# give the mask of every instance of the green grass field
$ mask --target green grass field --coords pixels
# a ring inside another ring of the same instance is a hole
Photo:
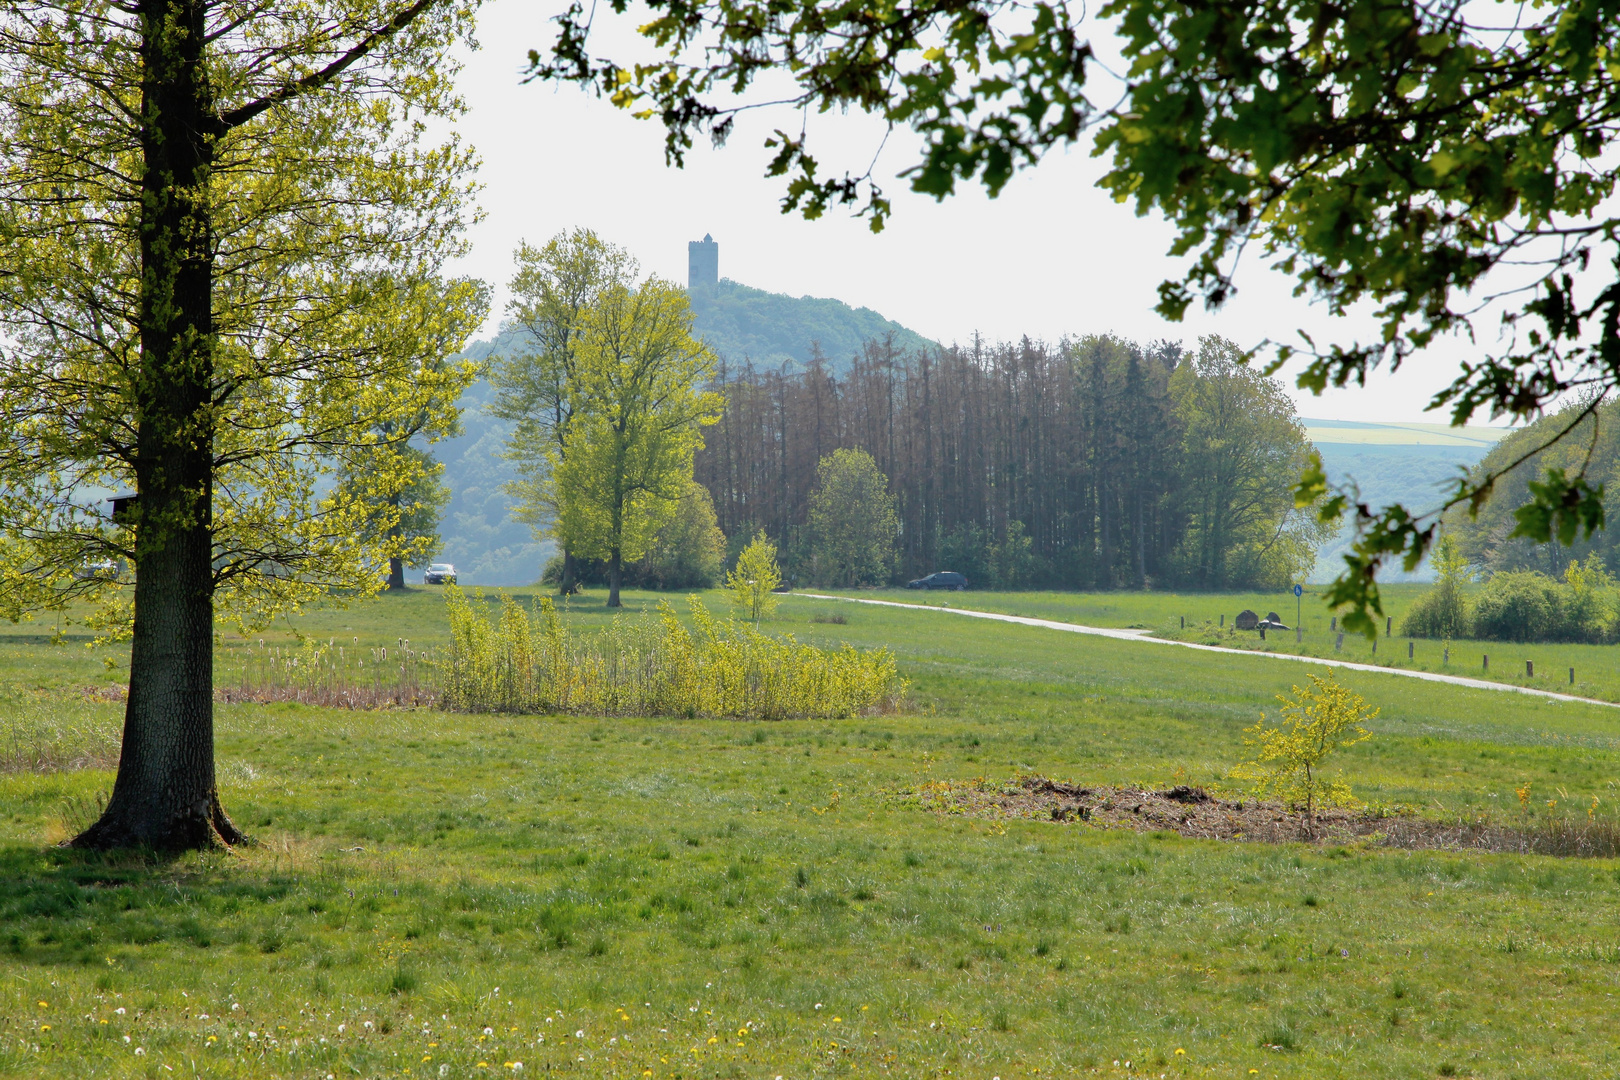
[[[932,816],[901,796],[920,781],[1037,774],[1089,783],[1221,785],[1244,751],[1241,731],[1306,672],[1290,665],[915,612],[786,597],[771,628],[809,640],[893,647],[912,686],[913,709],[896,717],[777,724],[337,711],[290,705],[220,705],[217,716],[224,802],[258,843],[238,851],[162,862],[85,856],[53,847],[112,774],[71,764],[115,742],[120,708],[104,691],[124,675],[127,654],[32,624],[0,630],[0,754],[55,763],[0,774],[0,1076],[480,1077],[499,1073],[658,1078],[891,1076],[1586,1077],[1620,1072],[1620,1040],[1611,1032],[1620,967],[1620,863],[1602,860],[1209,842],[1035,821]],[[1529,784],[1538,816],[1620,802],[1620,713],[1606,709],[1357,673],[1344,679],[1381,710],[1374,740],[1344,754],[1341,771],[1362,798],[1449,814],[1519,814],[1515,789]],[[301,617],[297,632],[369,646],[443,644],[442,600],[432,592]],[[959,596],[1025,614],[1143,625],[1256,605],[1239,597]],[[222,635],[221,680],[257,646],[295,640],[286,627],[247,639]],[[599,593],[570,605],[568,618],[584,628],[607,620]]]
[[[1361,635],[1336,634],[1332,614],[1321,605],[1320,590],[1313,586],[1297,604],[1292,594],[1221,594],[1002,592],[922,593],[904,590],[837,591],[833,595],[1006,613],[1092,626],[1142,628],[1166,638],[1265,652],[1312,656],[1401,669],[1428,671],[1506,683],[1620,703],[1620,649],[1607,645],[1514,643],[1459,639],[1448,642],[1401,637],[1400,630],[1407,608],[1430,587],[1426,585],[1391,585],[1382,587],[1385,615],[1376,644]],[[1275,611],[1288,626],[1303,629],[1302,641],[1291,631],[1270,633],[1264,642],[1256,632],[1237,632],[1233,626],[1236,615],[1247,607],[1264,616]]]

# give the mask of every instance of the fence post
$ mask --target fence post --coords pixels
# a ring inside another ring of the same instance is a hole
[[[1569,685],[1574,686],[1574,669],[1572,666],[1569,670]]]
[[[1449,665],[1449,645],[1443,649],[1443,665]]]
[[[1386,637],[1392,636],[1392,617],[1386,617]]]
[[[1414,658],[1414,643],[1409,640],[1408,645],[1408,659],[1410,660]]]
[[[1336,637],[1334,647],[1336,652],[1341,651],[1344,636],[1343,633],[1339,633]]]
[[[1483,670],[1488,671],[1489,661],[1488,654],[1483,654]]]
[[[1526,671],[1527,677],[1534,677],[1534,670],[1533,661],[1527,659],[1526,664]]]
[[[1220,626],[1224,628],[1224,612],[1220,616]]]
[[[1266,640],[1266,629],[1264,625],[1259,627],[1260,639],[1262,641]]]
[[[1185,629],[1185,616],[1183,615],[1180,619],[1181,629]]]
[[[1377,648],[1377,640],[1376,634],[1372,640],[1372,655],[1376,656]]]
[[[1333,616],[1331,620],[1330,626],[1330,630],[1337,632],[1337,617]]]

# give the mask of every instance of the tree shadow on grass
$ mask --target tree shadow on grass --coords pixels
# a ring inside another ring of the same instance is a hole
[[[0,961],[48,966],[106,964],[110,955],[127,947],[171,943],[205,949],[232,941],[239,932],[227,929],[234,915],[251,905],[277,902],[295,888],[308,889],[313,883],[282,875],[245,877],[228,871],[225,854],[172,857],[140,853],[96,853],[63,848],[0,846]]]

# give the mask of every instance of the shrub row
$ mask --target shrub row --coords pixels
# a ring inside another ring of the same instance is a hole
[[[1470,603],[1457,581],[1443,579],[1415,603],[1403,622],[1402,631],[1406,636],[1427,638],[1462,637],[1496,641],[1607,643],[1620,640],[1620,592],[1599,566],[1575,564],[1562,582],[1535,571],[1497,572]]]
[[[576,636],[565,627],[548,597],[528,611],[506,596],[493,622],[455,587],[446,590],[453,636],[449,656],[441,669],[442,704],[447,708],[469,711],[745,718],[749,719],[834,718],[898,709],[907,690],[889,650],[823,649],[797,642],[792,635],[768,635],[746,624],[714,618],[696,596],[689,599],[692,629],[685,628],[668,602],[661,602],[656,616],[615,620],[609,630]]]

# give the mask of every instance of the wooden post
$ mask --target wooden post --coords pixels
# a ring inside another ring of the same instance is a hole
[[[1386,617],[1386,637],[1392,636],[1392,617]]]
[[[1220,616],[1220,626],[1224,628],[1224,612]]]
[[[1334,647],[1336,652],[1341,651],[1344,637],[1343,633],[1339,633],[1336,638]]]
[[[1408,645],[1408,659],[1410,660],[1414,658],[1414,643],[1409,640]]]
[[[1488,671],[1489,661],[1488,654],[1483,654],[1483,670]]]
[[[1449,665],[1449,645],[1443,651],[1443,665]]]
[[[1260,640],[1264,641],[1266,638],[1266,629],[1264,625],[1258,627],[1260,636]]]
[[[1526,671],[1527,677],[1534,677],[1534,670],[1533,661],[1527,659],[1526,664]]]
[[[1330,626],[1330,630],[1337,632],[1337,617],[1333,616],[1331,620]]]
[[[1377,648],[1377,639],[1375,635],[1372,641],[1372,655],[1376,656]]]
[[[1574,686],[1574,670],[1572,666],[1569,670],[1569,685]]]
[[[1181,629],[1185,630],[1185,616],[1181,616],[1180,622],[1181,626]]]

